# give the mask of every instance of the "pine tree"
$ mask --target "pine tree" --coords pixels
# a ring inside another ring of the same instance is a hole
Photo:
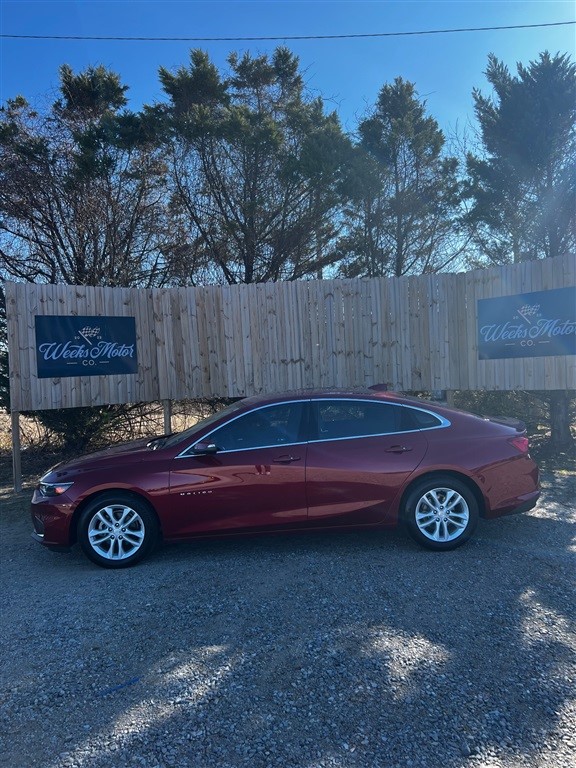
[[[338,231],[337,214],[340,209],[345,176],[345,162],[350,146],[334,114],[325,114],[321,100],[306,98],[297,58],[285,48],[278,48],[271,56],[229,55],[229,75],[224,79],[204,51],[191,51],[190,65],[172,73],[162,68],[159,75],[169,102],[161,107],[168,127],[167,155],[170,159],[172,211],[182,247],[182,257],[192,277],[199,268],[204,282],[246,283],[299,278],[316,274],[334,260],[334,242]]]
[[[345,251],[343,274],[369,276],[414,274],[439,271],[455,260],[461,252],[456,223],[459,201],[456,158],[444,155],[445,138],[435,119],[426,115],[426,105],[418,97],[413,83],[397,78],[394,83],[383,85],[372,115],[360,123],[359,157],[356,164],[361,180],[355,206],[349,209],[349,234],[343,245]]]
[[[546,51],[526,67],[519,63],[516,77],[494,56],[490,55],[486,76],[494,91],[493,96],[485,96],[478,90],[474,91],[475,109],[480,128],[482,155],[469,154],[467,163],[469,178],[467,193],[473,204],[469,219],[475,230],[476,241],[481,251],[492,263],[518,262],[532,258],[553,257],[571,252],[576,246],[576,68],[567,55],[552,56]]]

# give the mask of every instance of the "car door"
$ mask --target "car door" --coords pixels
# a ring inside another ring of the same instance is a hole
[[[311,435],[307,457],[307,492],[310,526],[323,526],[368,525],[385,521],[388,509],[407,479],[422,461],[427,449],[426,433],[408,429],[403,417],[403,406],[368,400],[331,398],[311,401]]]
[[[192,445],[173,460],[170,473],[171,510],[168,523],[164,525],[166,537],[289,528],[305,524],[307,517],[307,508],[305,488],[306,442],[304,436],[307,401],[298,400],[264,406],[235,417],[202,438],[201,444]],[[198,454],[203,445],[207,450]]]

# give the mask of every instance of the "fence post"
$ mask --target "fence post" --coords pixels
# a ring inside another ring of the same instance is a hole
[[[19,412],[13,411],[11,414],[11,422],[12,438],[13,470],[14,490],[17,494],[22,491],[21,453],[20,434],[20,427]]]
[[[164,434],[172,434],[171,418],[172,420],[172,407],[171,400],[167,399],[162,400],[164,423]]]

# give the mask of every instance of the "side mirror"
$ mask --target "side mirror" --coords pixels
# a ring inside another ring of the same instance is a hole
[[[213,443],[203,442],[198,442],[194,447],[192,452],[196,455],[205,455],[216,454],[219,450],[217,446]]]

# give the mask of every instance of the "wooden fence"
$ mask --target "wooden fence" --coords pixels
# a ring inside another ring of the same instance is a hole
[[[385,383],[394,390],[525,389],[576,389],[576,355],[494,360],[478,359],[477,300],[576,286],[576,260],[570,255],[559,259],[538,261],[465,273],[396,278],[310,281],[152,290],[6,283],[11,399],[12,412],[117,403],[223,396],[232,397],[307,387],[358,386]],[[139,369],[136,374],[38,378],[34,322],[37,315],[135,317]]]

